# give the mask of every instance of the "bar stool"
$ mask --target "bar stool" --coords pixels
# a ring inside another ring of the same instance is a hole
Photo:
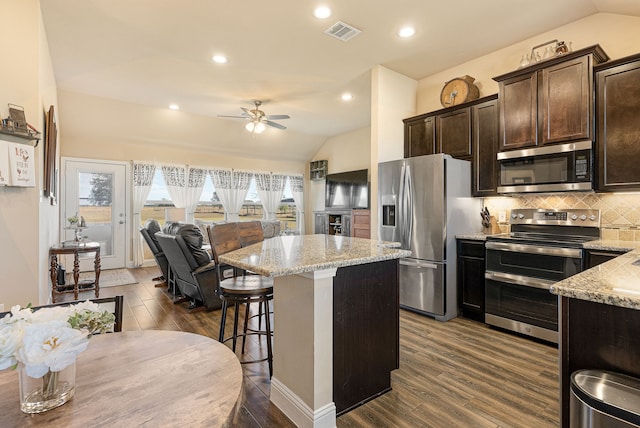
[[[273,299],[273,279],[258,275],[241,275],[237,269],[233,268],[232,278],[223,279],[224,270],[218,259],[222,254],[239,249],[242,247],[237,223],[221,223],[208,228],[211,248],[218,270],[219,286],[219,296],[222,301],[222,312],[219,336],[219,342],[225,342],[232,339],[232,349],[235,353],[238,336],[243,336],[242,353],[244,353],[246,335],[265,336],[267,345],[267,357],[260,359],[240,362],[246,364],[267,361],[269,368],[269,374],[272,375],[272,359],[271,326],[268,306],[268,302]],[[247,324],[250,303],[257,303],[261,306],[265,304],[265,329],[248,329]],[[230,304],[234,305],[234,312],[233,333],[231,337],[224,338],[227,313]],[[245,305],[245,317],[242,334],[238,332],[240,306]]]

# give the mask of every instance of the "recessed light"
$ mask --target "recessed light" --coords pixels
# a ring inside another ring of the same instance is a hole
[[[170,109],[175,110],[179,110],[179,105],[175,104],[170,104],[169,107]]]
[[[331,16],[331,11],[328,7],[322,6],[318,7],[314,10],[314,16],[319,19],[325,19]]]
[[[341,99],[344,101],[351,101],[353,99],[353,95],[350,93],[344,93],[343,95],[342,93]]]
[[[228,59],[223,55],[217,54],[213,56],[212,59],[215,63],[222,64],[226,64],[228,61]]]
[[[415,33],[416,32],[415,28],[411,27],[403,27],[398,31],[398,35],[403,38],[407,38],[412,37]]]

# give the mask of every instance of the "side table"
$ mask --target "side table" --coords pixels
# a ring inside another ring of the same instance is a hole
[[[56,303],[57,295],[74,292],[74,300],[78,300],[79,287],[84,291],[91,290],[95,290],[95,298],[99,297],[100,255],[100,244],[96,242],[86,242],[78,243],[74,242],[54,245],[50,249],[50,275],[52,283],[52,303]],[[73,277],[74,281],[72,289],[61,289],[57,283],[58,259],[58,255],[63,255],[66,254],[73,254],[74,258]],[[95,276],[94,280],[87,280],[79,281],[80,270],[79,265],[79,254],[94,253],[94,268]]]

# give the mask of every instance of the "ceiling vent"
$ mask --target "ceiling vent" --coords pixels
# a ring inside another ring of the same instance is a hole
[[[333,25],[325,31],[325,34],[346,42],[360,33],[361,31],[343,22],[339,21]]]

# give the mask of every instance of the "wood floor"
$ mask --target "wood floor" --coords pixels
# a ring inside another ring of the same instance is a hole
[[[337,427],[557,427],[559,423],[558,396],[558,352],[555,347],[489,328],[482,324],[459,318],[443,323],[402,310],[400,321],[401,352],[399,369],[392,373],[392,391],[338,418]],[[188,331],[217,339],[221,311],[190,313],[185,303],[174,305],[165,288],[156,288],[152,279],[160,273],[156,268],[132,269],[139,284],[105,288],[101,290],[101,297],[123,294],[125,303],[123,330],[158,329]],[[243,365],[244,388],[241,406],[234,427],[289,427],[294,425],[268,400],[270,385],[266,363]],[[254,339],[247,343],[251,358],[264,355],[267,346]],[[92,297],[91,292],[80,297]]]

